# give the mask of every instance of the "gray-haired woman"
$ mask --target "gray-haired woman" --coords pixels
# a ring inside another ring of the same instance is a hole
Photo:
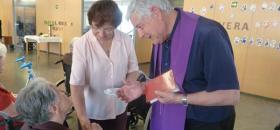
[[[72,108],[72,103],[70,99],[65,95],[61,91],[54,87],[54,85],[43,79],[39,78],[34,80],[29,83],[27,87],[23,88],[19,93],[17,97],[16,106],[16,110],[21,114],[24,119],[25,123],[22,130],[59,130],[70,130],[62,125],[65,119],[66,115]],[[103,129],[96,124],[92,124],[92,130],[98,130]]]

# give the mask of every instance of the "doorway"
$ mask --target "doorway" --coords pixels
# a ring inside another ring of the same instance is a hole
[[[36,33],[36,10],[35,6],[36,2],[35,0],[14,0],[14,18],[15,34],[14,41],[15,45],[23,48],[24,46],[24,36],[27,35],[35,35]]]

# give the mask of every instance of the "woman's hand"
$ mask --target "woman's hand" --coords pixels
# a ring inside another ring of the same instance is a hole
[[[126,102],[130,102],[136,99],[142,95],[144,90],[141,83],[137,81],[125,81],[124,84],[117,92],[118,97],[122,100]]]
[[[89,130],[103,130],[101,126],[99,124],[95,123],[91,123],[90,126],[91,124],[91,129]]]
[[[94,129],[93,128],[92,122],[91,124],[89,120],[87,117],[86,117],[79,117],[79,120],[82,130],[96,130]]]

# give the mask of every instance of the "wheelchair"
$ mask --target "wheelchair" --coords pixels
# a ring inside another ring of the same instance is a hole
[[[148,123],[149,123],[147,119],[149,118],[149,113],[148,115],[150,108],[150,104],[146,102],[145,96],[142,96],[138,98],[128,104],[127,109],[128,116],[127,119],[127,130],[128,130],[129,127],[134,128],[135,128],[137,124],[141,119],[145,124]]]
[[[144,127],[147,127],[144,129],[148,129],[148,128],[150,113],[151,109],[150,111],[151,106],[149,102],[148,104],[146,101],[146,97],[143,95],[133,101],[129,103],[128,102],[127,111],[128,115],[127,122],[127,130],[129,129],[129,127],[135,128],[138,122],[141,120],[144,122]],[[137,80],[137,81],[141,82],[145,82],[148,78],[142,71],[140,75]]]
[[[70,61],[66,61],[72,58],[72,54],[68,53],[64,58],[54,63],[57,64],[61,63],[63,68],[64,74],[64,78],[60,80],[59,79],[56,83],[56,86],[59,87],[64,85],[65,87],[66,92],[64,93],[68,96],[72,95],[71,94],[70,88],[70,84],[69,81],[70,83],[71,67],[71,63],[68,62]]]
[[[71,64],[65,60],[68,60],[72,58],[72,54],[71,53],[67,53],[65,57],[64,55],[64,58],[56,62],[55,63],[55,64],[59,64],[61,63],[63,68],[64,74],[64,78],[59,80],[55,83],[56,87],[63,87],[64,85],[65,89],[65,95],[69,97],[70,95],[71,97],[70,85],[69,80],[70,82],[71,68]],[[73,118],[73,116],[71,115],[75,110],[73,106],[71,110],[66,116],[66,117],[65,121],[63,125],[67,127],[68,127],[68,125],[67,120]]]

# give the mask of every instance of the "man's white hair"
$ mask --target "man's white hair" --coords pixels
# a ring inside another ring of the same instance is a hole
[[[2,43],[0,41],[0,57],[5,57],[7,52],[7,50],[6,46]]]
[[[139,16],[137,17],[149,16],[151,15],[150,8],[153,6],[155,6],[159,8],[164,11],[168,11],[168,12],[174,9],[174,8],[171,4],[169,0],[131,0],[131,2],[127,9],[127,12],[126,19],[130,20],[131,15],[136,14]]]

